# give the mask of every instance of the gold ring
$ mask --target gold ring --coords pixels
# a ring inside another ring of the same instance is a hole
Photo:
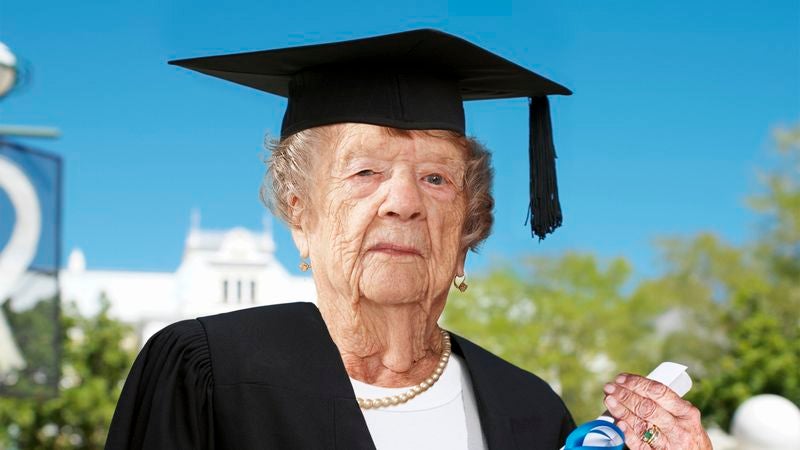
[[[641,437],[642,441],[651,446],[657,441],[660,436],[661,431],[655,424],[651,424],[650,427],[645,430]]]

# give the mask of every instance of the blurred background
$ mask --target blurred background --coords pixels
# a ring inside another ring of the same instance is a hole
[[[32,2],[0,0],[0,288],[0,449],[101,449],[119,392],[137,351],[155,331],[177,320],[263,304],[314,300],[313,282],[296,267],[300,260],[285,226],[270,216],[257,197],[263,173],[264,139],[277,136],[286,100],[166,65],[170,59],[301,45],[430,27],[456,34],[573,89],[574,96],[551,98],[564,225],[541,243],[532,238],[524,222],[527,211],[527,103],[524,99],[467,103],[467,130],[494,152],[496,227],[479,253],[468,255],[468,291],[451,293],[443,324],[543,378],[560,393],[578,422],[592,419],[602,411],[602,384],[620,371],[647,373],[662,359],[684,363],[696,382],[688,397],[700,408],[717,449],[800,448],[800,1],[648,2],[437,1],[265,2],[142,1]]]

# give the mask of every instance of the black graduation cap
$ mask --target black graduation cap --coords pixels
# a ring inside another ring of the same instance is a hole
[[[432,29],[423,29],[347,41],[234,54],[177,60],[169,63],[288,98],[288,103],[281,129],[282,137],[316,126],[348,122],[366,123],[404,129],[444,129],[466,134],[462,101],[521,97],[529,97],[530,112],[529,125],[530,195],[531,231],[541,239],[561,225],[562,215],[558,197],[555,167],[555,156],[547,95],[571,95],[569,89],[456,36]]]

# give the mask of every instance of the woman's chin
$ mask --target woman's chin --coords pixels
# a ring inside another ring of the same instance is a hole
[[[388,265],[378,268],[367,268],[361,276],[360,290],[362,295],[373,302],[381,304],[398,304],[419,302],[426,292],[427,282],[427,277],[426,273],[408,265],[398,265],[394,267]]]

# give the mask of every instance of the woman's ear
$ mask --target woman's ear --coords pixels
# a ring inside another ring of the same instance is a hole
[[[309,254],[309,249],[307,235],[304,230],[296,227],[291,227],[291,232],[293,240],[299,252],[302,259],[308,258]]]
[[[294,243],[303,259],[308,258],[309,254],[308,231],[306,228],[306,222],[304,219],[304,206],[301,200],[296,196],[292,196],[289,203],[291,214],[291,220],[290,229]]]
[[[465,273],[465,262],[467,254],[469,249],[465,248],[461,251],[460,251],[457,257],[456,270],[456,276],[463,276]]]

